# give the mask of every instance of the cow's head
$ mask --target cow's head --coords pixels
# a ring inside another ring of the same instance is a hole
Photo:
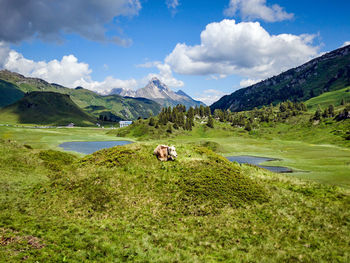
[[[168,152],[171,159],[173,160],[178,157],[177,156],[177,155],[176,151],[175,146],[172,146],[168,147]]]

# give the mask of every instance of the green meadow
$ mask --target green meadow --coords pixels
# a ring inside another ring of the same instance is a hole
[[[0,262],[232,262],[349,262],[350,213],[350,151],[349,142],[343,138],[349,122],[321,123],[307,126],[309,115],[305,115],[304,124],[291,117],[286,123],[278,123],[271,127],[266,125],[251,131],[215,121],[213,129],[197,121],[191,131],[157,129],[149,125],[147,120],[138,120],[134,125],[122,129],[82,128],[36,128],[32,126],[0,126]],[[103,150],[90,155],[63,152],[58,144],[68,141],[104,141],[125,139],[135,141],[130,145]],[[223,157],[233,155],[251,155],[277,158],[281,161],[268,162],[267,165],[286,166],[296,171],[287,175],[273,173],[251,165],[239,165],[228,161]],[[179,158],[173,162],[159,162],[152,153],[157,144],[172,144],[176,146]]]
[[[297,262],[348,262],[350,258],[349,247],[349,218],[350,204],[349,193],[346,189],[300,180],[293,177],[276,174],[254,167],[232,163],[209,149],[193,143],[177,143],[178,161],[161,163],[151,154],[156,144],[152,142],[137,143],[126,146],[107,149],[82,158],[59,151],[34,149],[12,141],[0,140],[0,210],[0,262],[221,262]],[[212,149],[217,144],[208,144]]]

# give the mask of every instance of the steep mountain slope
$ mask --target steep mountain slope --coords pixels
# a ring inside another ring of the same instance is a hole
[[[204,104],[199,101],[194,100],[188,95],[182,91],[174,92],[166,85],[156,78],[152,78],[148,84],[143,88],[137,90],[123,89],[120,88],[112,90],[111,94],[117,94],[122,96],[135,97],[145,98],[156,101],[163,106],[167,107],[168,106],[175,106],[178,104],[182,104],[186,106],[186,107],[197,106]]]
[[[8,105],[22,97],[23,97],[24,93],[34,91],[50,91],[70,95],[71,98],[79,107],[84,108],[90,106],[103,106],[114,115],[121,119],[136,119],[139,117],[146,118],[151,113],[156,116],[161,110],[161,106],[157,103],[151,100],[131,98],[124,98],[118,95],[103,96],[81,87],[74,89],[67,88],[57,84],[49,83],[43,80],[35,78],[28,78],[16,73],[5,70],[1,70],[0,73],[0,80],[6,81],[2,88],[2,94],[7,94],[8,99],[4,100],[5,102],[0,105],[0,107]],[[17,90],[18,94],[13,94],[13,90]],[[95,113],[94,115],[98,117]]]
[[[248,110],[272,103],[275,104],[286,100],[299,101],[304,101],[317,96],[325,92],[336,90],[343,88],[350,85],[350,44],[348,46],[335,50],[308,62],[296,68],[291,69],[277,76],[268,79],[246,88],[238,90],[231,94],[223,97],[218,101],[211,105],[211,110],[220,109],[229,109],[232,111],[237,111]]]
[[[15,102],[24,96],[24,93],[20,90],[19,90],[17,86],[11,83],[0,79],[0,108],[7,105],[11,104]]]
[[[69,95],[51,92],[32,92],[27,94],[21,99],[13,104],[7,106],[0,110],[0,121],[7,123],[23,123],[47,125],[67,125],[70,123],[81,126],[92,125],[96,123],[96,118],[88,114],[81,109],[71,100]]]

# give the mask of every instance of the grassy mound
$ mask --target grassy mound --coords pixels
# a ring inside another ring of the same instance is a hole
[[[179,159],[173,162],[160,162],[151,154],[155,145],[136,144],[101,151],[81,159],[73,158],[70,154],[52,151],[37,151],[12,142],[0,141],[0,262],[19,262],[25,260],[29,262],[213,262],[221,261],[276,262],[309,261],[347,262],[350,258],[348,247],[350,240],[349,220],[350,206],[349,194],[342,189],[303,182],[283,175],[276,175],[255,167],[233,165],[208,149],[192,145],[177,145]]]
[[[40,159],[44,161],[45,166],[53,170],[55,170],[59,171],[65,166],[71,165],[77,158],[74,155],[62,152],[60,152],[52,150],[44,150],[40,152],[39,151],[38,155]]]
[[[230,162],[206,148],[189,145],[178,147],[178,154],[180,157],[174,162],[169,162],[163,163],[157,160],[153,153],[154,145],[127,145],[129,146],[118,147],[102,150],[82,159],[80,163],[84,166],[91,164],[116,169],[120,172],[129,171],[137,171],[141,175],[146,174],[142,179],[146,185],[152,185],[156,181],[161,181],[154,185],[153,191],[159,194],[159,198],[162,200],[165,194],[167,198],[163,200],[167,205],[171,205],[173,209],[187,213],[198,215],[216,213],[225,206],[236,207],[253,202],[263,202],[268,200],[267,195],[263,187],[253,182],[251,178],[243,175],[239,166]],[[195,157],[195,159],[187,157],[190,155]]]

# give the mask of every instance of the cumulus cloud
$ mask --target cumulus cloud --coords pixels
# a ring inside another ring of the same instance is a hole
[[[342,47],[344,47],[350,45],[350,41],[347,41],[343,43]],[[1,57],[1,53],[0,55]]]
[[[208,90],[204,90],[204,91],[201,95],[194,98],[196,100],[197,100],[201,101],[207,105],[210,105],[215,102],[219,100],[222,96],[226,95],[228,94],[221,91],[213,89],[206,89]]]
[[[224,10],[224,14],[229,17],[232,17],[238,14],[243,18],[241,19],[248,20],[261,19],[268,22],[273,22],[287,20],[292,19],[294,15],[290,13],[285,12],[282,7],[276,4],[269,6],[266,5],[266,0],[230,0],[229,7]]]
[[[313,40],[315,36],[306,34],[300,35],[285,34],[275,35],[271,35],[257,22],[245,22],[237,23],[233,20],[226,19],[222,21],[213,23],[207,25],[205,30],[200,33],[201,43],[192,47],[184,43],[177,44],[173,51],[165,58],[165,63],[171,66],[172,71],[180,74],[195,75],[230,75],[234,74],[253,79],[260,79],[272,76],[290,68],[297,66],[317,56],[319,47],[313,45]]]
[[[261,79],[256,80],[254,79],[244,79],[240,81],[240,87],[247,87],[255,84],[261,81]]]
[[[105,25],[112,22],[115,17],[120,16],[132,16],[137,14],[141,7],[140,0],[76,0],[72,1],[68,0],[53,1],[31,0],[26,1],[20,0],[0,0],[0,16],[3,22],[0,28],[0,41],[13,42],[18,42],[23,40],[32,38],[34,36],[43,39],[58,40],[62,33],[76,33],[88,39],[96,41],[109,41],[123,46],[127,46],[131,44],[131,40],[122,38],[117,36],[107,39]]]
[[[106,94],[114,88],[135,88],[138,83],[135,79],[126,80],[122,80],[111,77],[107,77],[104,81],[100,82],[92,80],[91,75],[92,71],[87,63],[81,62],[73,55],[63,56],[61,60],[41,61],[34,61],[26,58],[21,54],[14,50],[10,49],[7,45],[0,41],[0,69],[5,69],[19,73],[29,77],[34,77],[43,79],[51,83],[56,83],[70,88],[74,88],[77,86],[82,86],[85,88],[98,92],[102,94]]]
[[[110,93],[112,89],[122,88],[123,89],[135,89],[138,85],[138,81],[134,79],[125,80],[117,79],[111,76],[107,76],[102,82],[94,81],[89,77],[78,80],[75,83],[75,85],[84,87],[84,88],[95,91],[101,94],[106,95]]]

